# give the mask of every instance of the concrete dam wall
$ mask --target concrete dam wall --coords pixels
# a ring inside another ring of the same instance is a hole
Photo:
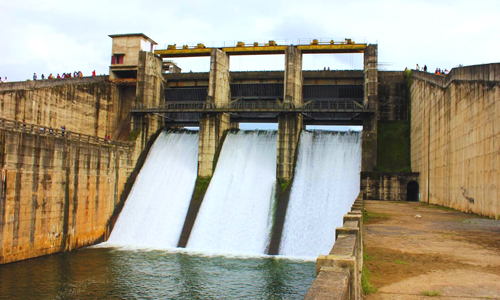
[[[115,219],[137,173],[136,162],[141,160],[141,154],[151,137],[158,129],[158,122],[145,117],[134,120],[128,116],[131,107],[137,99],[135,86],[115,84],[109,81],[107,76],[97,77],[7,83],[0,85],[0,163],[1,169],[0,208],[0,264],[41,256],[91,245],[107,237]],[[141,80],[143,90],[149,90],[148,78],[146,74]],[[145,93],[139,100],[147,105],[150,97]],[[134,127],[135,142],[127,142]],[[112,141],[106,140],[105,136],[110,136]],[[65,125],[65,132],[60,128]]]
[[[411,78],[411,164],[412,172],[419,172],[420,201],[442,205],[463,211],[476,213],[495,218],[500,217],[500,189],[498,185],[499,180],[500,156],[500,64],[483,65],[453,69],[447,77],[426,73],[413,71]]]
[[[78,248],[93,244],[104,236],[109,219],[112,214],[134,165],[130,147],[108,143],[87,137],[70,137],[59,132],[50,135],[49,130],[42,132],[37,125],[34,129],[29,125],[3,121],[0,130],[0,160],[2,167],[0,194],[0,264]]]

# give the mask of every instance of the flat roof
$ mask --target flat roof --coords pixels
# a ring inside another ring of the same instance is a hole
[[[107,35],[112,38],[126,37],[139,36],[144,38],[149,41],[154,45],[159,45],[156,42],[144,34],[142,33],[130,33],[126,34],[119,34]]]

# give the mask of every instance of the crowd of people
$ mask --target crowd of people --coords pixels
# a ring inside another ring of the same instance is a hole
[[[6,83],[7,81],[7,77],[5,77],[2,81],[2,77],[0,77],[0,83]]]
[[[80,71],[75,71],[72,73],[70,72],[66,73],[62,73],[62,75],[61,76],[58,72],[56,76],[54,76],[51,72],[47,77],[43,74],[41,74],[41,80],[46,80],[44,79],[50,80],[57,79],[76,78],[83,77],[83,73]],[[38,76],[35,72],[33,75],[33,79],[34,81],[38,80]],[[94,77],[96,76],[96,72],[94,69],[92,72],[92,77]]]
[[[435,74],[440,75],[446,75],[450,72],[446,69],[442,70],[441,68],[437,68],[436,67]],[[416,64],[416,70],[419,71],[427,72],[427,67],[425,64],[424,67],[420,67],[419,64]]]

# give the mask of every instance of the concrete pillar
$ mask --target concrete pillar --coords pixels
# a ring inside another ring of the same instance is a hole
[[[141,51],[139,53],[137,74],[136,95],[134,106],[137,108],[148,108],[157,107],[164,103],[163,88],[161,71],[162,65],[162,59],[151,52]],[[136,150],[140,152],[146,145],[151,136],[157,132],[162,127],[162,119],[153,115],[135,115],[131,121],[133,130],[139,130],[141,133],[138,140],[142,143],[138,149],[136,146]]]
[[[378,72],[377,65],[378,55],[377,44],[373,45],[368,45],[364,53],[364,105],[369,105],[369,107],[375,110],[374,114],[365,116],[363,120],[362,145],[362,171],[372,171],[375,169],[377,162],[377,126],[379,113],[378,108]]]
[[[206,114],[201,116],[200,120],[199,143],[198,170],[198,176],[207,177],[212,176],[215,166],[215,160],[216,154],[221,144],[224,132],[231,127],[230,121],[230,117],[228,113],[218,113],[214,114]],[[211,66],[209,80],[209,86],[207,92],[206,104],[218,107],[226,105],[230,102],[230,88],[229,65],[229,58],[226,53],[218,49],[212,49],[211,56]]]
[[[290,181],[293,177],[296,154],[296,150],[299,139],[300,133],[303,127],[301,114],[291,113],[283,113],[278,116],[277,176],[277,178]],[[302,52],[295,47],[289,46],[285,53],[284,91],[284,105],[290,107],[297,107],[303,105],[302,87],[303,83],[302,72]]]

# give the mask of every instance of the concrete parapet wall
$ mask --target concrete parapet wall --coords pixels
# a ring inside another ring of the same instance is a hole
[[[455,68],[450,71],[448,75],[437,75],[433,73],[429,73],[425,72],[412,70],[411,76],[415,79],[423,80],[443,88],[448,87],[452,82],[459,81],[469,81],[467,82],[476,81],[496,83],[500,82],[500,63],[495,63],[493,64],[486,64]]]
[[[453,69],[447,77],[434,74],[412,71],[411,90],[411,171],[420,173],[419,183],[421,194],[421,201],[442,205],[463,211],[468,211],[491,217],[500,217],[500,190],[498,186],[500,162],[500,64],[491,64]]]
[[[118,87],[107,81],[107,77],[95,77],[37,81],[8,83],[0,85],[0,114],[2,118],[35,124],[48,127],[59,128],[64,125],[70,131],[101,137],[108,135],[114,136],[123,120],[127,118],[129,103],[120,103],[118,95]]]
[[[98,76],[94,77],[83,77],[71,78],[48,80],[49,79],[44,80],[12,82],[9,82],[0,84],[0,92],[6,91],[23,90],[30,90],[40,88],[46,88],[59,86],[70,85],[74,85],[108,81],[108,76]]]
[[[361,192],[356,199],[349,213],[344,216],[344,226],[336,229],[336,240],[334,245],[328,255],[321,255],[317,258],[316,269],[318,275],[308,292],[305,299],[361,299],[362,292],[361,281],[363,262],[363,220],[362,216],[363,202]]]
[[[0,264],[7,263],[78,248],[94,244],[105,236],[106,226],[133,167],[134,163],[131,147],[106,141],[90,136],[85,136],[69,132],[50,132],[48,127],[42,131],[20,123],[16,126],[8,126],[16,123],[3,121],[0,127],[0,164],[2,164],[0,194]]]

